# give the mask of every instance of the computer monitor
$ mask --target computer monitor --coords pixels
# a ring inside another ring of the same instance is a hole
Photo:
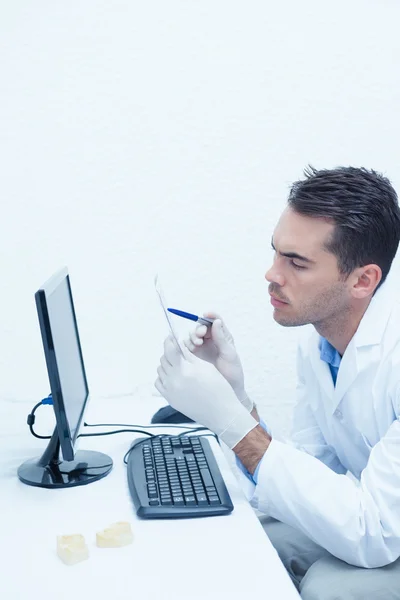
[[[75,450],[75,445],[84,413],[89,397],[89,393],[68,271],[66,267],[55,274],[36,292],[35,297],[56,422],[55,430],[47,448],[41,458],[27,461],[18,468],[19,479],[27,484],[42,487],[67,487],[86,484],[101,478],[108,474],[112,467],[112,459],[103,453],[91,451]],[[61,447],[63,461],[59,456]]]

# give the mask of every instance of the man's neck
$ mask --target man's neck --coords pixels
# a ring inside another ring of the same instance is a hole
[[[347,311],[344,311],[334,317],[328,321],[315,323],[314,326],[318,333],[328,341],[339,353],[342,356],[357,330],[362,319],[370,303],[370,298],[367,302],[357,307],[349,307]]]

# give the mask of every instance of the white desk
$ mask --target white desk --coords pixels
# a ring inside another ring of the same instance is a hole
[[[299,596],[252,509],[244,497],[221,449],[212,441],[218,463],[235,507],[230,516],[176,520],[139,520],[135,515],[129,494],[123,457],[136,433],[80,439],[80,448],[104,451],[114,459],[114,468],[107,477],[89,485],[60,490],[43,489],[22,484],[17,477],[17,467],[25,460],[40,455],[47,442],[32,437],[26,424],[26,417],[31,408],[30,404],[0,402],[2,430],[0,446],[1,596],[8,600],[31,598],[45,600],[118,599],[173,600],[204,598],[208,600],[223,599],[271,598],[281,600],[297,600]],[[91,399],[85,418],[87,422],[146,423],[162,402],[148,393],[147,397],[96,401]],[[65,566],[55,553],[57,534],[83,533],[89,546],[90,559],[74,566]],[[133,545],[116,549],[100,549],[95,546],[95,533],[118,520],[131,521],[135,537]],[[39,433],[52,432],[53,412],[51,407],[41,407],[36,414],[36,428]]]

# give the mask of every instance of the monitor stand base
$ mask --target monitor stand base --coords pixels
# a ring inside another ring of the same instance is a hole
[[[21,481],[28,485],[47,488],[63,488],[88,484],[104,477],[111,471],[113,464],[111,457],[100,452],[80,450],[74,453],[74,460],[70,461],[59,460],[59,444],[57,431],[55,430],[48,447],[40,458],[32,459],[25,462],[18,468],[18,476]]]

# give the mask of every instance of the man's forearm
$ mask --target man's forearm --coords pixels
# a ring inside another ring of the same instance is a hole
[[[234,452],[247,470],[253,475],[258,464],[264,455],[268,448],[272,438],[260,425],[258,425],[248,433],[233,449]]]

